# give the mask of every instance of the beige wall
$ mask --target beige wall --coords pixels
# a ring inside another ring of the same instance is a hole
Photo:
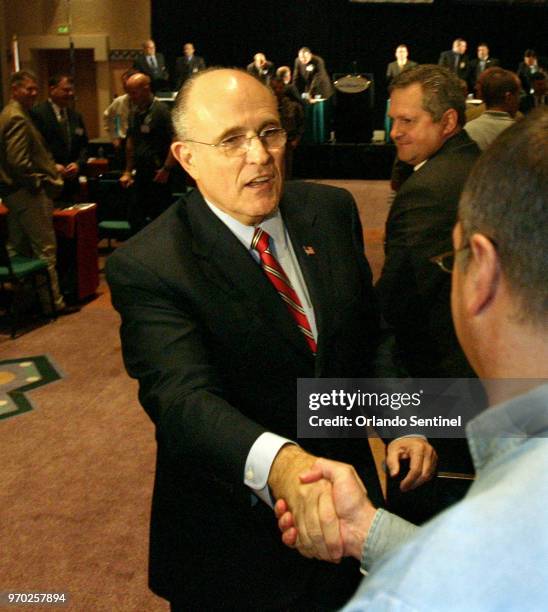
[[[72,26],[72,34],[90,34],[103,33],[109,35],[110,49],[138,48],[143,40],[149,36],[150,26],[151,0],[71,0],[69,4],[64,0],[3,0],[6,8],[7,35],[35,35],[56,34],[58,25],[68,23],[67,4],[71,6]]]
[[[138,49],[150,33],[151,0],[47,0],[0,0],[0,33],[4,102],[7,98],[6,78],[10,71],[6,51],[10,47],[12,36],[17,34],[20,49],[21,67],[34,69],[37,73],[42,73],[40,49],[69,49],[69,36],[57,34],[58,25],[71,23],[71,35],[76,49],[93,49],[96,68],[97,107],[91,125],[101,126],[100,116],[116,92],[113,88],[112,69],[107,55],[111,49]],[[101,136],[96,127],[90,137]]]

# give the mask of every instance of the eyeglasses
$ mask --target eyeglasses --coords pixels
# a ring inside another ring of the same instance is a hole
[[[431,262],[436,264],[440,267],[442,271],[447,273],[452,274],[455,262],[456,254],[462,251],[469,249],[470,248],[469,244],[459,249],[450,251],[449,251],[433,257],[429,258]]]
[[[228,157],[236,157],[245,155],[250,150],[252,140],[258,138],[262,145],[269,151],[279,149],[283,147],[287,140],[287,132],[282,128],[267,128],[254,136],[248,137],[244,134],[239,134],[227,137],[218,143],[208,143],[187,139],[186,142],[189,142],[213,147],[221,151]]]
[[[454,266],[457,253],[470,249],[470,245],[468,244],[458,249],[442,253],[442,254],[429,258],[430,262],[437,264],[441,269],[443,271],[447,273],[452,274]],[[497,242],[491,238],[484,235],[492,244],[496,250],[498,247]]]

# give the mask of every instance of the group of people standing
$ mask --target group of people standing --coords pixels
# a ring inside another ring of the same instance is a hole
[[[53,308],[50,302],[49,292],[45,286],[38,287],[43,310],[56,315],[65,315],[78,311],[78,307],[66,304],[60,286],[56,270],[57,250],[52,215],[54,205],[62,206],[73,202],[80,188],[79,178],[86,167],[88,138],[82,116],[71,107],[74,97],[74,85],[72,77],[67,74],[58,74],[51,77],[48,84],[48,99],[35,106],[38,90],[38,80],[31,71],[18,71],[10,77],[11,96],[0,115],[0,196],[8,209],[8,250],[10,254],[37,258],[46,262],[53,295]]]
[[[477,46],[476,57],[471,59],[467,53],[467,41],[462,38],[456,38],[453,42],[451,49],[441,52],[437,63],[455,74],[467,88],[468,92],[482,98],[481,92],[478,88],[481,76],[490,68],[501,67],[500,59],[491,56],[490,49],[487,43],[481,41]],[[535,106],[546,102],[548,75],[548,63],[544,58],[539,58],[533,49],[528,49],[524,51],[523,59],[517,67],[516,73],[521,85],[521,95],[520,104],[522,112],[527,112]],[[398,46],[395,53],[396,61],[390,63],[387,68],[386,77],[389,87],[393,78],[402,72],[416,66],[416,63],[408,58],[409,53],[406,45],[402,44]]]

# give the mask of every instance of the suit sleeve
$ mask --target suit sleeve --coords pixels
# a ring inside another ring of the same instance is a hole
[[[120,251],[108,260],[107,275],[112,293],[113,304],[122,316],[121,335],[125,365],[130,375],[140,381],[139,400],[156,426],[158,440],[173,458],[194,464],[214,475],[241,485],[247,455],[254,441],[267,430],[245,416],[227,401],[222,378],[214,363],[220,357],[211,355],[204,340],[202,326],[183,297],[164,285],[155,272],[142,263]]]
[[[82,115],[78,113],[77,116],[77,127],[82,133],[78,135],[78,153],[76,161],[78,163],[81,173],[85,168],[87,162],[88,154],[88,136],[86,128],[83,119]]]
[[[421,319],[421,310],[425,293],[429,294],[433,290],[432,283],[441,282],[445,279],[443,272],[438,272],[429,258],[450,249],[450,229],[455,220],[447,220],[447,209],[439,203],[440,195],[433,191],[434,185],[423,184],[409,188],[395,200],[387,222],[385,252],[385,263],[377,287],[381,303],[381,310],[387,321],[391,324],[415,318]]]
[[[29,132],[29,128],[27,122],[23,117],[15,116],[11,120],[6,127],[4,134],[6,153],[6,160],[10,169],[10,173],[16,183],[34,193],[39,190],[43,182],[49,180],[48,174],[36,172],[32,157],[32,136]]]

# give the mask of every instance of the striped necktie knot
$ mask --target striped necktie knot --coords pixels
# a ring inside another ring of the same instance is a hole
[[[289,279],[285,273],[282,267],[270,250],[270,235],[261,228],[257,227],[252,240],[251,248],[257,251],[259,255],[262,268],[269,280],[276,289],[306,340],[313,354],[316,354],[317,347],[308,318],[303,308],[300,300]]]

